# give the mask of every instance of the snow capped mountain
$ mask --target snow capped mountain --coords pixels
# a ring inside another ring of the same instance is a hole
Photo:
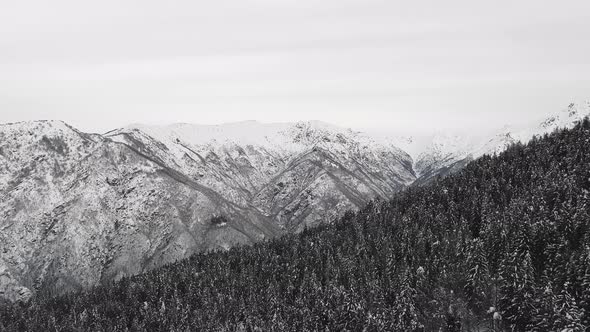
[[[103,135],[84,134],[59,121],[39,121],[4,125],[0,126],[0,275],[0,295],[13,301],[26,299],[35,291],[63,292],[82,288],[148,270],[204,250],[227,249],[235,245],[251,243],[333,220],[347,210],[360,207],[376,196],[387,197],[414,181],[410,157],[395,146],[380,144],[361,134],[316,122],[275,125],[267,125],[251,122],[220,126],[173,125],[166,127],[133,126]],[[213,218],[222,215],[227,222],[215,223]]]
[[[360,206],[375,196],[386,197],[414,181],[410,156],[391,144],[383,144],[366,135],[319,122],[301,122],[293,124],[266,124],[250,121],[220,126],[205,126],[181,124],[161,127],[133,126],[107,133],[106,137],[133,147],[173,168],[221,194],[225,198],[245,208],[253,206],[264,215],[275,219],[283,229],[294,231],[331,219],[346,209]],[[329,201],[342,207],[335,209],[331,206],[319,207]]]
[[[546,134],[561,128],[571,128],[578,122],[590,115],[590,100],[580,104],[571,103],[568,107],[554,114],[539,122],[529,126],[520,126],[518,127],[506,126],[493,136],[481,141],[472,152],[473,156],[477,158],[485,154],[491,154],[503,152],[509,146],[517,142],[527,142],[535,136]]]
[[[100,135],[83,133],[60,121],[38,121],[0,125],[0,296],[12,301],[25,300],[34,292],[47,291],[57,293],[86,287],[142,272],[204,250],[227,249],[238,244],[247,244],[332,221],[350,209],[359,208],[375,197],[388,198],[398,191],[413,184],[422,184],[436,176],[454,172],[481,155],[502,152],[508,145],[563,127],[569,127],[590,113],[590,103],[575,105],[530,126],[506,127],[491,135],[475,138],[443,133],[421,138],[370,135],[316,121],[293,123],[265,124],[251,121],[215,126],[180,124],[165,126],[132,125]],[[215,218],[221,216],[225,222],[214,222]]]
[[[566,108],[539,121],[527,125],[515,126],[507,125],[491,134],[477,137],[445,134],[433,136],[427,140],[429,142],[415,158],[414,169],[418,179],[415,184],[421,184],[438,175],[444,175],[459,170],[470,161],[486,154],[491,155],[500,153],[505,150],[511,145],[519,142],[526,143],[534,137],[555,131],[561,128],[571,128],[578,122],[590,115],[590,100],[580,104],[572,103]]]
[[[188,185],[183,186],[163,167],[134,152],[125,145],[113,142],[98,135],[83,134],[60,122],[33,122],[0,126],[0,163],[3,176],[0,185],[0,215],[2,219],[0,225],[0,295],[13,301],[28,297],[32,290],[55,290],[59,292],[86,287],[124,275],[137,273],[204,249],[212,236],[207,221],[209,208],[216,205]]]

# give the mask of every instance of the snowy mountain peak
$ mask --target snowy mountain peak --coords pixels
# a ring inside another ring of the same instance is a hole
[[[5,132],[11,131],[12,132],[20,131],[24,133],[25,132],[41,132],[47,135],[61,134],[65,132],[74,131],[72,127],[60,120],[36,120],[34,121],[28,121],[18,122],[12,123],[0,124],[0,131]]]
[[[571,125],[581,120],[586,116],[590,115],[590,100],[580,104],[572,103],[568,105],[568,107],[562,110],[554,115],[550,116],[541,123],[540,126],[543,130],[552,131],[556,129],[561,128],[571,127]]]
[[[571,128],[579,121],[590,115],[590,101],[579,104],[573,103],[564,109],[548,116],[543,120],[538,122],[534,121],[529,125],[517,126],[506,125],[490,135],[483,135],[479,137],[466,137],[450,134],[436,134],[426,140],[427,144],[423,145],[418,154],[413,155],[415,162],[415,173],[424,180],[441,173],[448,169],[457,169],[470,160],[480,157],[485,154],[492,155],[506,150],[509,146],[518,142],[526,143],[534,136],[550,133],[559,128]]]
[[[62,121],[56,120],[41,120],[39,121],[32,121],[12,123],[0,125],[0,161],[5,160],[7,169],[18,168],[29,162],[30,159],[36,156],[42,157],[51,154],[65,161],[69,160],[74,155],[82,155],[86,153],[87,148],[102,139],[99,135],[86,134],[79,131]]]
[[[116,139],[122,135],[132,133],[141,133],[164,143],[169,147],[172,143],[196,146],[209,146],[213,148],[238,145],[243,147],[250,146],[287,151],[296,151],[319,144],[330,143],[348,144],[352,141],[361,142],[365,144],[376,144],[369,136],[320,121],[304,121],[292,123],[263,123],[255,121],[245,121],[218,125],[175,124],[164,126],[133,125],[107,133],[106,136]]]

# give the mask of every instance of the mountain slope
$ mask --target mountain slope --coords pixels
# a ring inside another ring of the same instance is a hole
[[[158,158],[168,165],[221,194],[225,198],[245,208],[253,208],[277,222],[286,231],[300,231],[306,226],[313,226],[337,216],[348,209],[360,207],[373,197],[387,197],[415,180],[409,156],[391,144],[379,143],[364,135],[318,122],[304,122],[293,124],[262,124],[251,121],[221,126],[201,126],[181,124],[163,127],[134,126],[108,133],[107,137],[127,144],[154,158]]]
[[[529,124],[514,126],[508,125],[490,134],[474,136],[443,134],[434,135],[425,141],[429,142],[424,146],[418,148],[419,153],[414,157],[415,161],[414,169],[418,179],[415,184],[422,184],[439,175],[445,175],[461,169],[469,162],[486,154],[491,155],[501,153],[510,146],[517,143],[526,143],[535,136],[541,136],[562,128],[571,128],[584,118],[590,115],[590,100],[580,104],[572,103],[566,108],[539,121],[534,121]]]
[[[282,331],[350,330],[357,331],[450,331],[473,330],[520,331],[585,331],[590,325],[590,177],[590,121],[586,120],[572,129],[559,131],[525,145],[516,145],[495,157],[486,156],[471,163],[460,172],[420,187],[412,187],[394,196],[390,201],[372,202],[357,213],[349,213],[337,222],[271,241],[223,252],[204,254],[111,285],[57,298],[38,298],[29,307],[13,306],[0,309],[0,328],[7,330],[177,330],[234,331],[249,330]]]
[[[151,160],[128,146],[94,135],[83,134],[60,122],[36,122],[2,127],[2,162],[3,174],[8,174],[0,185],[3,196],[0,206],[3,217],[0,239],[3,254],[0,260],[2,275],[0,287],[4,296],[13,300],[28,296],[31,289],[61,292],[87,287],[127,275],[135,274],[216,246],[229,246],[239,243],[250,243],[280,234],[279,230],[270,223],[259,225],[263,219],[228,202],[209,189],[201,186],[155,160]],[[209,218],[219,209],[224,209],[231,222],[224,226],[212,225]]]
[[[0,125],[0,214],[2,218],[0,224],[0,296],[15,301],[28,299],[33,292],[61,293],[84,288],[142,272],[210,249],[227,249],[238,244],[249,244],[333,220],[349,209],[358,208],[376,196],[386,197],[412,181],[411,160],[400,150],[357,139],[357,134],[310,123],[284,126],[275,134],[284,138],[272,140],[282,146],[259,144],[240,145],[242,139],[220,144],[196,142],[187,138],[157,136],[154,130],[120,130],[105,136],[84,134],[58,120]],[[221,215],[223,222],[213,221]],[[187,134],[195,133],[191,126]]]
[[[516,129],[505,129],[499,134],[476,140],[452,135],[439,135],[428,139],[426,145],[411,146],[423,142],[375,137],[319,122],[303,122],[292,124],[263,124],[251,121],[219,126],[202,126],[183,124],[159,127],[136,125],[112,131],[104,135],[84,134],[60,121],[42,121],[0,125],[0,293],[0,297],[16,300],[26,300],[35,292],[60,293],[83,288],[143,272],[202,251],[231,248],[236,245],[249,244],[331,222],[348,210],[360,208],[376,197],[387,199],[403,188],[429,182],[437,176],[455,173],[471,160],[487,153],[499,152],[518,140],[527,141],[534,135],[549,132],[559,127],[569,127],[590,111],[587,103],[583,106],[570,105],[567,110],[549,118],[540,125]]]

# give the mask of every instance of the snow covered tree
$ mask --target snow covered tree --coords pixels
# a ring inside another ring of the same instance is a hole
[[[394,317],[393,316],[394,326],[396,331],[420,331],[423,327],[423,326],[418,317],[418,311],[415,300],[416,296],[416,290],[411,287],[408,275],[402,282],[401,288],[397,296],[392,310]]]
[[[590,250],[587,249],[589,252],[585,259],[585,273],[583,277],[582,284],[582,292],[580,302],[580,306],[582,313],[581,319],[581,323],[588,328],[590,328]]]
[[[501,312],[503,318],[512,329],[516,331],[525,331],[531,328],[532,313],[534,312],[534,286],[532,262],[528,247],[528,235],[526,231],[526,226],[523,226],[516,240],[515,248],[511,252],[507,253],[507,257],[502,264],[500,273],[501,281],[500,289],[502,296],[499,302]]]

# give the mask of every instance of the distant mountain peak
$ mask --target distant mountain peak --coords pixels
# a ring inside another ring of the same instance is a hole
[[[0,128],[4,130],[20,130],[25,131],[30,130],[41,131],[47,134],[58,131],[78,131],[63,121],[61,120],[34,120],[32,121],[25,121],[10,123],[0,124]]]
[[[560,128],[570,127],[576,122],[581,120],[590,114],[590,102],[587,101],[583,103],[570,103],[567,108],[565,108],[555,114],[548,117],[540,124],[540,127],[547,130],[554,130]]]

